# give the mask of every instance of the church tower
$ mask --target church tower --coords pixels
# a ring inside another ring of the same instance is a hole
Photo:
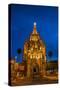
[[[46,72],[46,48],[43,42],[40,37],[38,31],[37,33],[36,22],[34,22],[34,25],[33,30],[28,41],[25,42],[24,47],[24,60],[26,60],[27,64],[27,77],[29,78],[30,77],[35,78],[33,77],[37,78],[38,77],[39,79],[40,76],[44,76]]]

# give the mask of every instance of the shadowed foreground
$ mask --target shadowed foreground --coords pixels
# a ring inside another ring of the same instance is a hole
[[[51,84],[58,83],[58,79],[57,76],[45,76],[43,77],[39,78],[41,79],[30,79],[32,78],[28,79],[29,78],[19,79],[17,77],[17,79],[11,82],[12,87],[13,86],[26,85],[35,85],[39,84],[37,85],[42,84]]]

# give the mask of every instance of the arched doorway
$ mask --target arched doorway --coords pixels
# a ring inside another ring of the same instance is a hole
[[[32,78],[34,79],[38,79],[39,77],[39,65],[36,63],[32,65]]]

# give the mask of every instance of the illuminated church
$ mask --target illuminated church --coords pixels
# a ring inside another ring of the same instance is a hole
[[[34,25],[33,30],[29,38],[29,40],[27,40],[24,44],[24,52],[22,53],[24,53],[23,57],[24,59],[27,63],[27,77],[37,77],[44,76],[46,73],[46,48],[43,42],[40,37],[38,31],[37,33],[36,22],[34,22]]]

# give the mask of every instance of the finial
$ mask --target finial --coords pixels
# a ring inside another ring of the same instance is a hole
[[[34,22],[34,26],[36,26],[36,22]]]
[[[34,22],[33,34],[37,34],[36,27],[36,22]]]

